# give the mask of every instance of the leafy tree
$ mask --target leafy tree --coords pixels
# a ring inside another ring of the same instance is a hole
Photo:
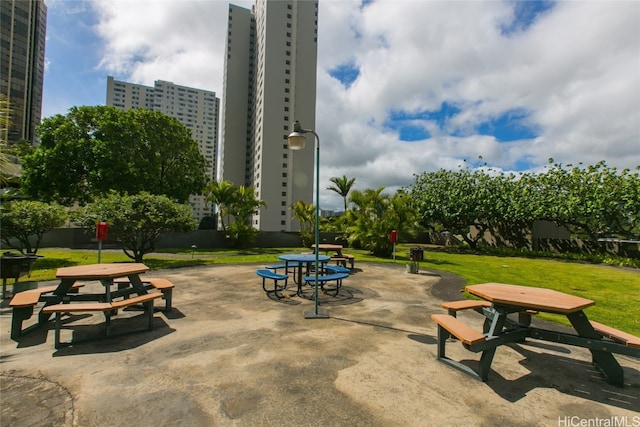
[[[42,236],[48,231],[56,227],[63,226],[67,218],[67,214],[64,208],[56,204],[49,204],[37,201],[28,201],[14,201],[5,203],[0,207],[1,239],[4,245],[18,250],[22,253],[37,253]],[[30,237],[35,236],[35,241],[32,245]]]
[[[236,198],[236,192],[238,188],[228,181],[223,181],[219,183],[215,180],[212,180],[207,186],[204,192],[207,201],[210,201],[217,205],[219,212],[222,229],[226,232],[226,225],[231,222],[230,213],[228,207],[234,205]],[[225,216],[228,222],[225,224]]]
[[[475,248],[478,242],[483,236],[484,231],[490,228],[490,220],[495,218],[494,200],[498,195],[490,184],[491,180],[487,174],[481,171],[472,172],[466,169],[454,171],[442,169],[436,172],[424,173],[416,177],[416,181],[410,191],[413,202],[420,216],[420,224],[427,228],[433,228],[436,223],[441,223],[445,230],[461,235],[470,247]],[[475,236],[470,236],[469,231],[469,226],[475,226],[480,232]]]
[[[33,154],[25,156],[23,163],[23,189],[30,196],[44,201],[55,200],[67,205],[77,202],[84,204],[113,190],[120,193],[136,194],[142,192],[165,195],[179,202],[185,202],[190,194],[200,193],[208,181],[205,173],[206,159],[199,153],[197,144],[192,138],[189,130],[176,119],[156,111],[137,109],[124,111],[113,107],[100,106],[92,107],[72,107],[67,115],[58,115],[44,119],[38,130],[41,143]]]
[[[109,237],[121,242],[125,255],[137,262],[142,262],[144,255],[155,250],[155,244],[161,235],[168,232],[189,232],[195,230],[197,226],[197,222],[193,217],[191,209],[188,205],[176,203],[164,195],[152,195],[144,192],[134,195],[121,195],[113,193],[86,206],[74,214],[74,220],[87,227],[95,228],[95,224],[100,221],[106,221],[109,225]]]
[[[260,206],[266,206],[266,202],[257,199],[255,195],[255,191],[252,187],[238,186],[232,204],[227,207],[228,213],[234,217],[234,222],[228,226],[227,234],[237,247],[245,247],[252,243],[257,235],[257,231],[250,223],[250,219]]]
[[[417,176],[410,192],[421,217],[421,222],[425,227],[440,224],[453,233],[461,235],[473,249],[482,238],[484,230],[490,230],[499,243],[507,242],[525,247],[528,243],[524,238],[536,220],[552,221],[597,244],[600,237],[616,237],[637,238],[640,226],[640,173],[608,167],[603,161],[595,165],[584,167],[564,167],[556,163],[543,173],[507,174],[481,170],[471,171],[464,169],[457,171],[442,170]],[[470,225],[481,231],[475,237],[468,234]]]
[[[231,239],[234,245],[238,247],[245,247],[254,240],[257,234],[257,230],[250,224],[250,218],[260,206],[266,206],[266,202],[258,200],[252,187],[236,186],[226,180],[219,183],[215,181],[211,181],[205,190],[207,200],[212,202],[218,205],[220,212],[221,223],[226,236]],[[226,226],[224,220],[225,216],[227,220]]]
[[[343,199],[344,203],[344,212],[348,211],[347,210],[347,205],[348,195],[352,188],[355,183],[355,178],[348,179],[346,175],[341,176],[343,177],[333,177],[329,180],[334,184],[326,188],[335,192],[340,195]]]
[[[389,234],[392,229],[396,229],[400,233],[407,232],[415,227],[415,215],[410,200],[409,195],[401,190],[391,197],[382,193],[385,187],[380,187],[375,190],[353,191],[350,198],[353,208],[346,213],[348,225],[347,240],[352,244],[356,243],[368,249],[376,256],[390,256],[394,245],[390,242]]]
[[[528,177],[527,184],[535,189],[536,205],[540,207],[537,213],[538,219],[546,219],[567,227],[573,232],[580,234],[595,242],[602,237],[616,236],[634,238],[640,225],[640,173],[634,173],[627,169],[620,171],[616,168],[607,167],[605,162],[600,162],[595,165],[584,167],[573,167],[569,165],[565,168],[559,164],[555,164],[544,173]]]
[[[300,225],[300,232],[303,246],[308,247],[314,243],[315,237],[315,210],[313,204],[309,204],[301,200],[294,204],[291,208],[293,211],[293,217],[299,221]]]
[[[0,94],[0,144],[4,145],[8,144],[8,138],[9,130],[12,124],[12,120],[11,117],[13,113],[13,110],[10,106],[9,100],[7,98],[5,94]]]

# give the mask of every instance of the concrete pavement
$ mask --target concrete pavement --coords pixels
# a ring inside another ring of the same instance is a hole
[[[462,281],[439,271],[420,270],[419,274],[407,274],[404,266],[356,263],[357,270],[346,280],[338,298],[322,295],[321,308],[329,311],[330,319],[304,319],[303,311],[313,309],[313,301],[295,296],[279,300],[266,297],[254,265],[216,265],[151,272],[149,276],[164,277],[175,283],[173,313],[156,313],[154,331],[84,342],[58,351],[53,349],[53,321],[16,341],[9,338],[11,312],[5,300],[0,311],[0,425],[5,426],[480,426],[570,426],[581,420],[625,420],[640,426],[640,359],[617,355],[625,371],[625,388],[608,385],[590,363],[590,353],[584,349],[536,341],[499,347],[487,383],[482,383],[436,360],[436,328],[428,315],[441,311],[440,302],[459,298]],[[100,335],[103,315],[75,315],[72,328],[63,330],[62,340]],[[479,356],[452,342],[446,349],[452,358],[477,361]],[[114,319],[114,330],[132,325],[122,317],[138,316],[140,312],[124,312]],[[473,312],[459,314],[462,319],[481,330],[482,317]]]

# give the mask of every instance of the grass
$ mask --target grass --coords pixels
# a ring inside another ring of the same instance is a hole
[[[420,268],[446,271],[461,276],[470,284],[493,282],[548,288],[594,300],[597,304],[584,310],[590,318],[640,337],[640,275],[637,269],[624,269],[601,265],[547,259],[454,253],[426,250]],[[244,250],[170,250],[145,256],[144,261],[152,270],[178,268],[214,264],[266,264],[274,262],[278,254],[303,251],[303,248],[256,248]],[[97,263],[97,251],[43,248],[37,253],[43,257],[33,264],[29,280],[36,281],[54,280],[56,269],[61,267]],[[347,252],[356,256],[356,263],[365,262],[394,263],[394,259],[383,259],[371,256],[366,251],[349,248]],[[122,251],[101,251],[101,262],[132,262]],[[397,247],[395,264],[405,264],[408,260],[408,250],[412,245],[404,244]],[[566,317],[541,313],[541,317],[567,324]]]

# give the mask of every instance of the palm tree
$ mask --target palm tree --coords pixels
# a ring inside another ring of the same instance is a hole
[[[344,212],[348,211],[347,210],[347,198],[349,193],[355,182],[355,178],[348,179],[346,175],[341,176],[343,177],[333,177],[329,179],[334,185],[327,187],[327,189],[335,192],[339,194],[343,198],[344,204]]]
[[[236,188],[235,195],[235,199],[233,205],[226,207],[231,210],[231,215],[233,215],[236,221],[247,224],[251,216],[262,206],[266,206],[266,202],[256,198],[254,187],[241,186]]]
[[[308,204],[301,200],[290,207],[293,211],[293,217],[299,221],[300,225],[300,234],[303,242],[303,246],[307,247],[311,245],[314,239],[315,212],[313,204]]]
[[[229,207],[233,205],[236,200],[236,196],[237,188],[231,183],[227,181],[223,181],[219,183],[215,180],[213,180],[208,185],[205,191],[207,201],[211,201],[218,206],[221,223],[223,231],[226,231],[224,216],[227,216],[227,222],[230,222],[229,214],[230,216]]]

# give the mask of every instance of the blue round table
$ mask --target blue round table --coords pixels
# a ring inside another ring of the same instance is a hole
[[[315,262],[316,258],[316,254],[285,254],[278,257],[280,260],[285,261],[285,271],[288,271],[289,262],[293,267],[297,268],[297,277],[294,276],[294,280],[298,286],[297,295],[301,296],[303,280],[302,279],[302,274],[303,264],[308,265]],[[331,257],[327,255],[318,255],[319,267],[329,261]]]

